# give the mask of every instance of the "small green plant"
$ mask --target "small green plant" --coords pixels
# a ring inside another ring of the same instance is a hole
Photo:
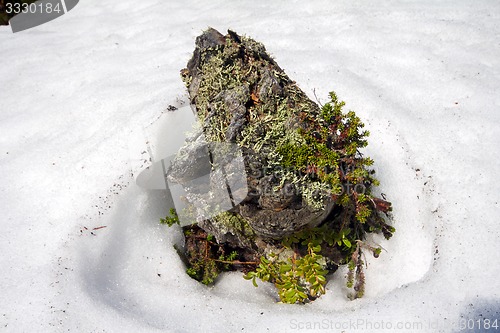
[[[172,207],[169,211],[170,215],[160,219],[160,224],[165,224],[171,227],[175,224],[180,224],[179,218],[177,213],[175,209],[173,208]]]
[[[286,247],[291,248],[297,245],[308,245],[310,244],[315,245],[330,246],[328,247],[336,246],[339,248],[349,249],[353,240],[348,237],[351,232],[351,229],[345,228],[337,232],[328,224],[323,224],[322,226],[308,229],[304,229],[296,233],[286,237],[282,240],[282,244]]]
[[[315,299],[325,293],[326,277],[328,270],[324,269],[325,263],[324,258],[318,254],[321,250],[320,245],[314,246],[309,243],[307,254],[297,259],[294,255],[286,260],[280,260],[276,254],[270,254],[269,258],[261,257],[261,261],[256,270],[247,273],[244,278],[252,281],[255,287],[258,286],[256,281],[257,277],[263,281],[275,283],[281,302],[290,304],[301,303]]]

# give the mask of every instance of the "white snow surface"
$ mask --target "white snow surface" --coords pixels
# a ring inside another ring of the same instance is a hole
[[[500,320],[499,218],[500,56],[500,2],[491,1],[263,1],[179,1],[85,0],[61,18],[14,35],[8,27],[0,27],[1,62],[0,115],[0,332],[284,332],[307,331],[344,332],[458,332],[464,320],[475,319],[474,331],[479,331],[477,320]],[[372,240],[385,248],[379,259],[368,258],[366,297],[348,301],[344,270],[337,271],[327,285],[327,294],[308,305],[279,305],[273,286],[263,283],[256,289],[238,273],[224,274],[212,288],[190,279],[172,244],[181,242],[181,230],[158,225],[167,212],[162,191],[146,190],[135,185],[130,161],[142,152],[130,149],[131,133],[147,128],[166,115],[167,106],[185,100],[185,88],[178,74],[192,55],[195,37],[210,25],[223,33],[229,28],[262,42],[287,74],[310,96],[324,102],[332,89],[362,118],[371,134],[366,154],[374,158],[381,191],[393,202],[395,235],[389,242],[376,235]]]

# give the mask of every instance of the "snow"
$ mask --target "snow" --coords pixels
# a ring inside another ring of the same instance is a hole
[[[500,211],[498,206],[500,160],[497,156],[500,133],[500,4],[492,1],[352,1],[228,2],[220,1],[132,1],[86,0],[59,19],[13,35],[9,27],[0,27],[2,51],[0,106],[0,231],[0,329],[10,332],[36,331],[129,332],[205,332],[384,331],[458,332],[466,319],[480,320],[472,331],[480,331],[478,324],[500,319],[500,268],[497,261]],[[137,187],[130,171],[141,154],[135,134],[152,130],[159,119],[164,119],[169,104],[180,106],[186,92],[178,74],[190,57],[196,36],[209,25],[221,31],[230,28],[263,42],[283,69],[313,98],[324,100],[332,89],[363,119],[371,133],[367,155],[374,157],[381,190],[394,205],[395,237],[389,241],[374,237],[385,249],[379,259],[369,259],[366,297],[349,302],[342,272],[337,272],[327,286],[327,295],[306,306],[278,305],[273,287],[262,283],[256,289],[238,273],[225,274],[213,288],[204,287],[188,277],[173,245],[181,241],[180,230],[159,225],[158,220],[166,214],[165,192]],[[418,326],[395,329],[398,324]]]

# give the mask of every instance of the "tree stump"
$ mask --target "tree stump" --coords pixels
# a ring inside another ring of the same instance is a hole
[[[371,188],[379,184],[368,167],[374,162],[359,152],[366,144],[367,131],[362,131],[363,124],[352,110],[345,115],[342,110],[343,105],[332,92],[330,102],[321,107],[311,100],[286,74],[260,43],[231,31],[224,35],[211,28],[196,38],[196,46],[192,58],[181,72],[198,119],[201,125],[183,149],[183,154],[174,159],[170,167],[169,179],[181,184],[192,177],[189,173],[201,163],[209,148],[218,143],[227,143],[237,146],[241,153],[244,167],[239,172],[244,174],[246,193],[234,207],[209,218],[194,214],[196,229],[185,227],[187,242],[191,246],[186,250],[189,268],[199,267],[189,275],[205,281],[203,271],[209,276],[228,267],[250,271],[256,268],[260,258],[274,257],[273,262],[288,262],[307,258],[324,259],[321,268],[332,271],[340,264],[350,263],[353,272],[359,265],[361,248],[369,248],[378,254],[380,249],[362,244],[368,232],[383,232],[388,239],[394,230],[384,219],[391,208],[389,202],[372,196]],[[284,290],[282,300],[291,302],[315,299],[317,293],[309,291],[286,296]],[[282,277],[271,275],[266,279],[279,285]],[[234,176],[239,170],[226,170],[226,177]],[[193,246],[193,238],[189,236],[194,234],[202,245]],[[191,199],[199,198],[199,194],[192,194]],[[231,260],[227,260],[228,253],[232,253]]]

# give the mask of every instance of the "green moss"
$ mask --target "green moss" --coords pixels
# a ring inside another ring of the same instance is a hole
[[[183,227],[185,239],[185,254],[187,263],[186,273],[191,277],[207,285],[213,284],[220,273],[226,271],[234,270],[234,265],[240,263],[240,254],[236,249],[232,248],[225,244],[219,244],[213,235],[207,233],[195,224]]]
[[[178,215],[175,209],[173,208],[172,207],[169,211],[170,215],[160,219],[160,224],[165,224],[169,226],[170,227],[174,225],[175,224],[179,225],[180,223]]]
[[[282,157],[282,162],[285,167],[296,167],[300,169],[305,169],[309,165],[311,160],[314,158],[315,151],[313,148],[306,145],[302,145],[298,146],[293,144],[288,143],[277,147],[277,151]]]
[[[205,285],[209,285],[213,283],[220,273],[220,269],[217,266],[215,261],[211,260],[199,260],[192,263],[191,262],[191,266],[186,269],[186,273],[192,278],[199,281]]]

